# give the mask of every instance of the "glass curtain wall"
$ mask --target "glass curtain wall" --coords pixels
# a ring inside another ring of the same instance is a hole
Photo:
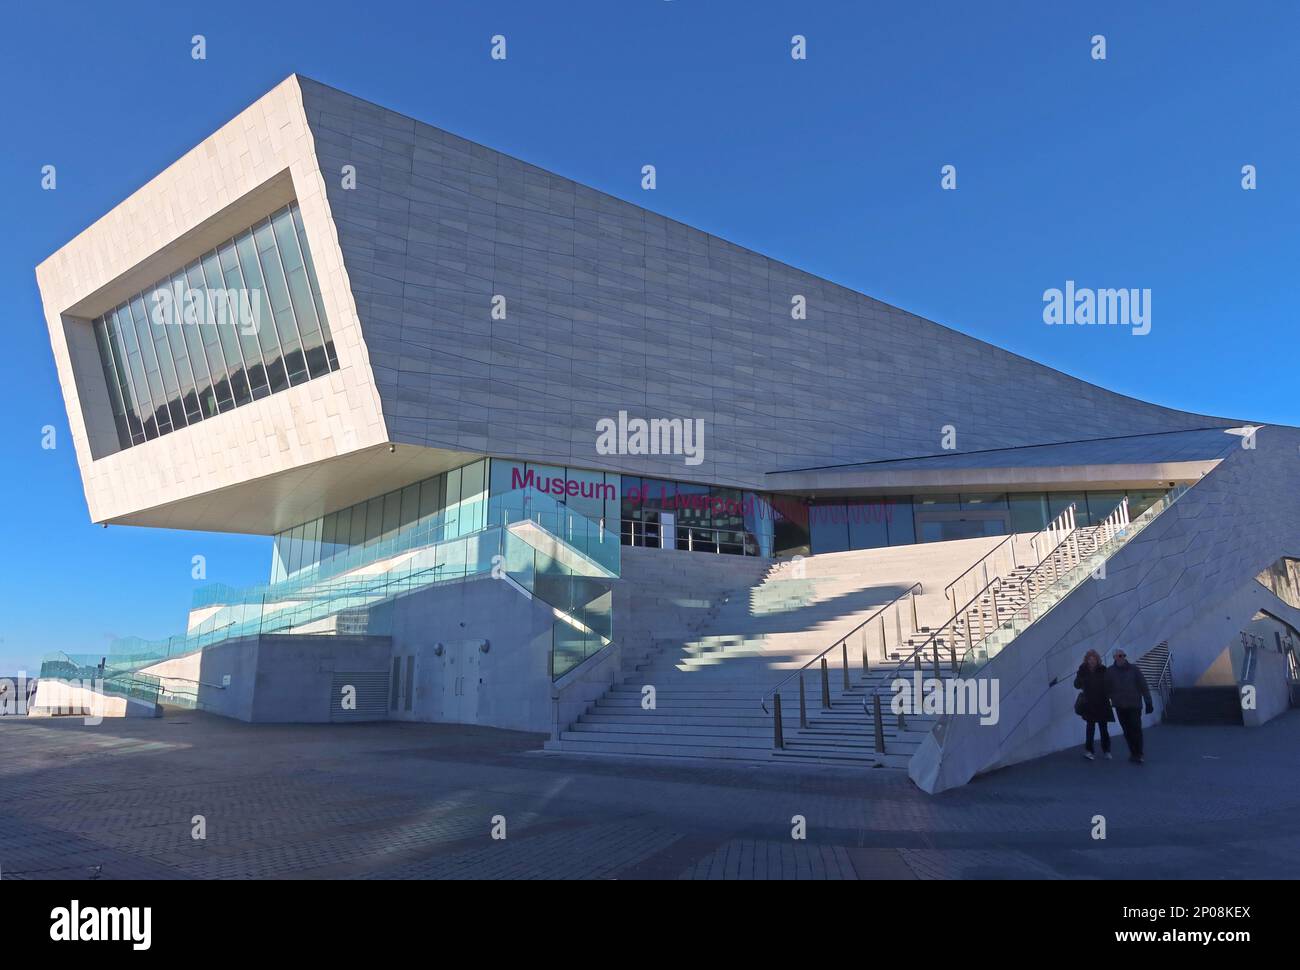
[[[321,564],[328,564],[331,573],[383,557],[387,547],[396,550],[410,547],[415,532],[428,532],[430,542],[452,539],[482,530],[487,525],[486,458],[313,520],[274,536],[271,583],[283,581]]]
[[[1076,505],[1076,521],[1079,526],[1097,525],[1128,495],[1130,517],[1136,517],[1161,498],[1167,489],[1141,491],[1105,490],[1072,492],[960,493],[905,496],[854,497],[835,501],[808,501],[794,496],[770,496],[775,513],[775,552],[782,556],[873,548],[975,536],[1006,534],[1008,520],[1013,533],[1035,533],[1072,503]]]
[[[756,493],[734,488],[623,475],[620,513],[622,544],[725,554],[771,555],[774,515],[771,500]]]
[[[613,529],[618,515],[619,475],[560,466],[491,459],[489,490],[493,507],[522,513],[525,489],[533,489],[565,505],[597,525],[603,520],[607,529]]]
[[[92,322],[120,448],[135,446],[339,368],[298,206],[296,201],[231,238],[189,264],[150,286]]]

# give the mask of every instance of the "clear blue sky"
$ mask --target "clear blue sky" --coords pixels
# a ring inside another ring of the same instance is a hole
[[[115,635],[163,636],[181,630],[192,591],[190,556],[206,555],[210,579],[240,584],[266,579],[269,539],[89,525],[34,278],[34,265],[294,70],[607,191],[1106,387],[1173,407],[1294,425],[1300,220],[1300,3],[1278,2],[1059,2],[1003,0],[889,3],[666,0],[339,2],[46,2],[8,6],[0,23],[2,111],[0,272],[8,300],[5,354],[0,355],[0,502],[5,510],[0,575],[0,673],[35,665],[46,651],[97,652]],[[1152,333],[1137,338],[1121,328],[1049,328],[1042,323],[1042,292],[1069,279],[1091,286],[1152,289]],[[639,190],[640,166],[655,163],[660,183],[653,195]],[[941,165],[957,165],[958,191],[939,190]],[[808,61],[790,60],[790,35],[808,37]],[[489,59],[489,38],[506,34],[508,60]],[[40,190],[42,165],[57,165],[58,190]],[[1240,189],[1242,165],[1257,165],[1259,189]],[[1107,36],[1108,60],[1090,59],[1090,37]],[[191,60],[190,37],[207,36],[208,60]],[[43,425],[58,428],[59,448],[40,449]]]

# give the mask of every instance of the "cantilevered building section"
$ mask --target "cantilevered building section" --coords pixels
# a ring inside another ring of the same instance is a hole
[[[1072,671],[1087,648],[1144,658],[1168,705],[1259,679],[1269,715],[1289,703],[1300,602],[1282,577],[1299,550],[1296,430],[1175,411],[1112,393],[579,184],[299,76],[291,76],[48,259],[36,270],[91,517],[95,522],[274,535],[266,585],[199,589],[185,631],[167,641],[117,643],[98,689],[147,712],[157,698],[252,720],[435,719],[549,731],[551,749],[612,754],[810,760],[908,769],[930,791],[962,783],[975,773],[1074,743]],[[945,680],[997,681],[1002,705],[997,724],[953,710],[877,722],[872,709],[904,668]],[[52,657],[45,675],[67,682],[94,671],[89,658]],[[644,684],[657,686],[656,707],[640,704]],[[956,425],[958,448],[942,447],[947,426]]]

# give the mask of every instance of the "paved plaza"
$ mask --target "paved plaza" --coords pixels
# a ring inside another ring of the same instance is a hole
[[[1300,710],[1260,728],[1162,726],[1149,732],[1147,764],[1130,765],[1118,741],[1116,761],[1088,763],[1074,750],[998,772],[938,797],[923,795],[899,772],[663,761],[620,761],[541,753],[541,736],[454,725],[380,723],[355,725],[252,726],[196,712],[172,711],[159,720],[115,720],[90,728],[77,719],[0,719],[0,879],[246,878],[415,879],[476,878],[710,879],[1185,878],[1293,877],[1300,869]],[[794,815],[806,821],[806,839],[792,838]],[[1106,839],[1092,838],[1096,815],[1105,817]]]

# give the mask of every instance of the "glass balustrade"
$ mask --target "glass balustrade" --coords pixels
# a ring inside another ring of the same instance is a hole
[[[612,582],[619,575],[620,535],[540,492],[526,488],[490,500],[486,526],[475,533],[444,538],[459,526],[453,517],[441,516],[387,544],[322,562],[286,581],[240,589],[213,583],[195,592],[194,610],[202,615],[185,634],[154,641],[124,637],[112,643],[105,670],[123,674],[166,658],[186,654],[223,641],[272,633],[329,635],[348,634],[389,635],[392,613],[376,607],[434,584],[487,575],[506,576],[555,610],[553,673],[558,677],[612,640]],[[71,669],[60,679],[81,679],[84,672],[98,673],[99,657],[65,658]]]
[[[966,651],[960,664],[958,677],[969,678],[995,657],[1017,637],[1082,583],[1183,495],[1189,488],[1184,485],[1168,492],[1139,515],[1118,528],[1104,528],[1104,538],[1095,551],[1070,569],[1065,571],[1027,600],[1025,604],[981,641]]]

